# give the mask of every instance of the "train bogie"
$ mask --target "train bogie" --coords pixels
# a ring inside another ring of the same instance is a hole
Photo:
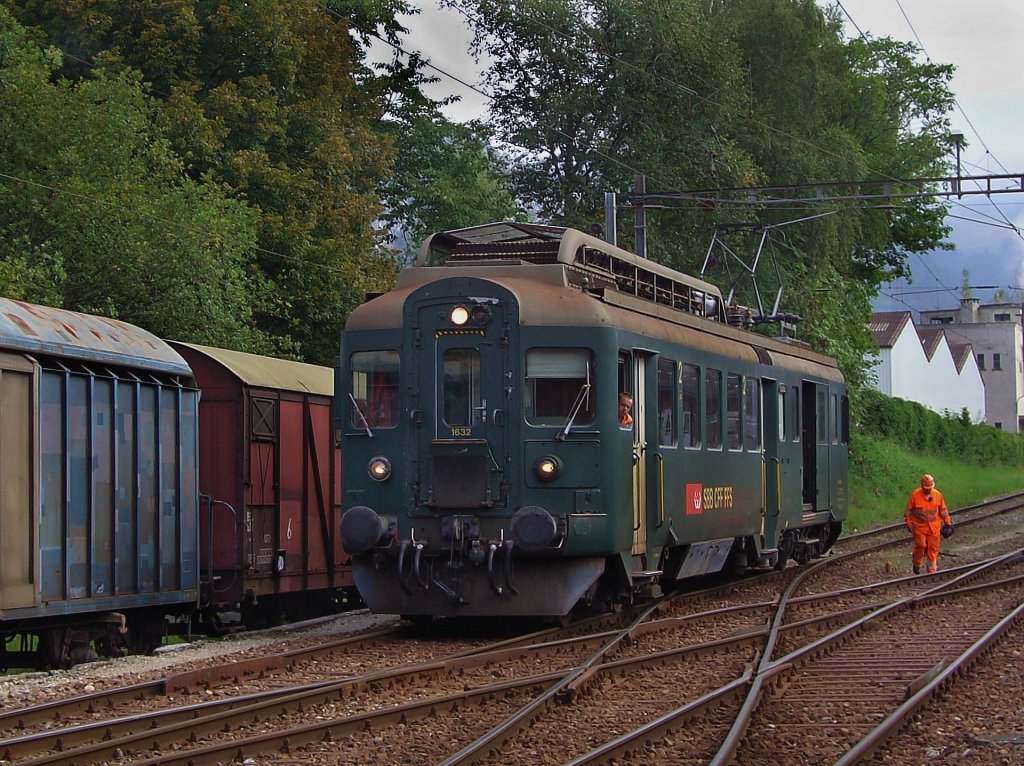
[[[722,569],[776,565],[821,554],[832,544],[846,514],[846,404],[844,384],[833,360],[787,339],[771,339],[728,324],[720,293],[711,285],[648,262],[579,232],[517,224],[499,224],[437,235],[426,243],[417,266],[401,273],[397,288],[354,311],[343,338],[335,423],[342,434],[346,483],[342,534],[353,554],[356,583],[371,609],[413,615],[564,615],[577,603],[628,601],[636,592]],[[624,417],[617,406],[620,393],[627,393],[633,409]],[[444,265],[428,265],[440,253]]]
[[[94,641],[111,648],[133,645],[151,649],[163,636],[166,616],[189,614],[198,599],[196,461],[198,395],[189,367],[171,348],[150,334],[122,322],[0,299],[0,406],[3,434],[0,456],[0,636],[33,635],[39,639],[30,662],[64,666],[91,652]],[[4,665],[22,661],[7,654]]]

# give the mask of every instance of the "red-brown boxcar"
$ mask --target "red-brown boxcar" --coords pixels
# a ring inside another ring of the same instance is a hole
[[[348,606],[357,596],[352,583],[349,560],[340,540],[340,454],[330,418],[334,384],[333,369],[198,345],[171,342],[190,365],[200,389],[200,556],[204,606],[207,614],[239,609],[246,624],[309,616]]]

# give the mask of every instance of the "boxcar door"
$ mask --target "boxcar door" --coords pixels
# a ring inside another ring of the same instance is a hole
[[[505,428],[506,387],[510,381],[509,344],[503,333],[506,326],[503,304],[497,301],[481,303],[447,300],[441,305],[432,301],[418,308],[418,329],[422,347],[418,353],[419,407],[422,420],[416,452],[419,469],[419,503],[438,509],[485,509],[503,502],[502,490],[507,450]],[[461,316],[451,317],[459,306],[467,310],[468,318],[459,324]]]
[[[3,435],[0,445],[0,569],[0,614],[3,610],[35,605],[34,573],[37,564],[34,553],[38,543],[34,535],[37,495],[35,420],[35,366],[24,357],[0,353],[0,431]]]

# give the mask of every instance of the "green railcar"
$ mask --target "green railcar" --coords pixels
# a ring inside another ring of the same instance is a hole
[[[436,234],[425,242],[416,265],[401,272],[396,288],[353,311],[343,336],[336,390],[336,430],[342,440],[344,501],[341,532],[362,598],[373,611],[416,616],[561,616],[582,605],[603,609],[684,579],[729,569],[777,566],[818,556],[830,549],[847,514],[848,409],[844,382],[834,360],[790,339],[766,337],[746,329],[743,315],[728,311],[717,288],[571,229],[502,223]],[[633,397],[632,422],[620,423],[617,401],[624,391]]]

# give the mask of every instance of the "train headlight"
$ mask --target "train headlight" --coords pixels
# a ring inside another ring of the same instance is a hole
[[[539,481],[544,482],[549,482],[555,480],[560,475],[562,468],[562,462],[558,457],[547,455],[538,459],[534,465],[534,472]]]
[[[481,326],[485,326],[491,321],[492,315],[492,311],[490,307],[484,304],[476,304],[472,309],[470,313],[470,317],[475,325]]]
[[[390,461],[386,457],[380,456],[372,458],[369,462],[367,468],[368,474],[371,479],[380,482],[386,481],[390,477],[392,470]]]
[[[466,324],[469,319],[469,311],[463,306],[457,306],[450,312],[450,321],[457,326],[462,326]]]

